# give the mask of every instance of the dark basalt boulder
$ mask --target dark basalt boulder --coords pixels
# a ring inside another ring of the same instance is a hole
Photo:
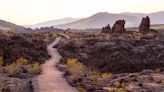
[[[156,30],[152,29],[150,29],[150,18],[148,16],[143,18],[139,27],[139,32],[143,33],[141,34],[146,34],[152,32],[158,32]]]
[[[110,25],[108,24],[107,26],[102,28],[102,33],[111,33],[112,31]]]
[[[118,22],[117,20],[112,28],[112,32],[117,33],[125,33],[126,31],[124,27],[125,27],[125,20],[118,20]]]

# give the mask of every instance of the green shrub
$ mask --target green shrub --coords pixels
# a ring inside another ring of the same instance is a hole
[[[155,73],[160,74],[161,73],[161,69],[160,68],[156,68],[158,69],[155,69]]]
[[[41,69],[40,65],[41,64],[38,63],[34,64],[29,67],[27,68],[29,69],[27,69],[29,73],[34,74],[40,73]]]
[[[68,69],[71,74],[73,79],[75,79],[79,77],[84,74],[84,69],[85,71],[84,66],[82,63],[78,62],[78,60],[73,58],[72,59],[68,59],[67,62]]]
[[[57,38],[59,36],[57,34],[53,33],[52,36],[52,38]]]
[[[7,69],[9,73],[16,74],[14,73],[19,73],[21,70],[20,66],[14,63],[5,67],[7,68]]]
[[[102,73],[95,71],[97,70],[91,69],[86,70],[88,71],[87,75],[91,77],[89,78],[92,78],[93,82],[96,86],[104,86],[107,80],[110,78],[111,74],[109,73]]]
[[[93,82],[96,86],[104,86],[107,80],[110,78],[111,74],[109,73],[101,73],[96,71],[96,70],[89,68],[90,69],[85,68],[83,64],[78,61],[78,59],[72,58],[70,59],[68,59],[66,65],[67,63],[68,70],[71,74],[70,79],[74,80],[75,79],[76,79],[85,74],[86,75],[90,77],[88,78],[92,78]]]
[[[27,65],[28,64],[28,60],[24,58],[20,57],[22,58],[18,58],[20,59],[16,60],[17,64],[23,65]]]

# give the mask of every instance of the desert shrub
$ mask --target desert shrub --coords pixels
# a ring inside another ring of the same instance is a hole
[[[127,92],[125,88],[118,88],[114,91],[117,92]]]
[[[17,60],[16,61],[17,64],[23,65],[27,65],[28,64],[28,60],[24,58],[20,57],[22,58],[20,58]]]
[[[118,83],[117,81],[114,85],[116,86],[116,90],[115,88],[114,91],[119,92],[127,92],[126,85],[125,81],[124,83],[123,81],[122,83],[118,81]]]
[[[106,81],[110,78],[111,74],[109,73],[101,73],[91,68],[89,68],[87,69],[83,64],[78,61],[78,59],[72,58],[70,59],[68,59],[66,65],[67,63],[68,70],[71,74],[70,78],[73,80],[76,79],[85,74],[85,75],[90,76],[88,77],[92,79],[94,84],[97,86],[101,86],[105,85]]]
[[[6,30],[2,33],[7,36],[11,36],[11,35],[15,34],[15,30],[9,29]]]
[[[70,58],[72,59],[68,59],[67,62],[68,69],[71,74],[73,79],[77,79],[79,77],[84,74],[84,69],[85,71],[84,66],[84,65],[77,60],[79,59]]]
[[[107,80],[110,78],[111,74],[109,73],[102,73],[95,71],[97,70],[91,69],[86,70],[89,72],[87,73],[90,78],[92,78],[93,82],[96,86],[104,86]]]
[[[130,88],[129,90],[127,86],[126,88],[126,83],[124,82],[120,83],[119,81],[117,82],[116,82],[112,85],[116,87],[111,88],[109,87],[103,87],[103,89],[108,90],[110,92],[132,92]]]
[[[52,36],[52,38],[57,38],[59,36],[57,34],[53,33]]]
[[[104,81],[108,80],[111,76],[111,74],[109,73],[102,73],[101,76],[102,80]]]
[[[134,37],[138,42],[140,40],[143,35],[141,33],[136,32],[134,33]]]
[[[29,73],[35,74],[40,73],[41,69],[40,65],[41,64],[37,63],[35,64],[34,64],[30,66],[29,66],[27,70],[28,70],[28,74]]]
[[[160,68],[156,68],[158,69],[155,69],[155,73],[160,74],[161,73],[161,69]]]
[[[82,87],[80,86],[75,87],[77,88],[79,92],[86,92],[86,90]]]
[[[35,36],[40,36],[42,34],[39,32],[33,32],[32,34]]]
[[[6,67],[8,72],[14,74],[19,73],[21,70],[20,66],[14,63],[10,65],[7,65]]]
[[[44,40],[45,42],[49,42],[49,35],[47,34],[44,35]]]
[[[0,57],[0,66],[2,66],[3,62],[3,57]]]

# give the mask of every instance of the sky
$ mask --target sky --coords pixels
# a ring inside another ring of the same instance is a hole
[[[126,12],[131,12],[150,13],[160,11],[164,11],[164,0],[0,0],[0,19],[2,19],[10,22],[15,23],[19,25],[29,25],[38,23],[51,20],[59,19],[67,17],[83,18],[88,17],[96,13],[101,12],[117,13]]]

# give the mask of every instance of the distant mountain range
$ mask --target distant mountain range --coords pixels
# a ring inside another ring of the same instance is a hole
[[[128,15],[122,14],[114,14],[105,12],[101,12],[87,18],[82,19],[74,22],[60,25],[56,25],[53,27],[62,28],[67,29],[65,28],[80,29],[95,28],[102,28],[102,27],[107,25],[108,24],[113,25],[115,21],[119,19],[123,19],[126,20],[126,26],[134,26],[138,25],[141,20],[142,19],[135,16]]]
[[[104,12],[98,13],[94,15],[87,18],[82,19],[74,22],[60,25],[55,25],[54,27],[60,28],[64,28],[64,29],[66,28],[79,29],[96,28],[101,28],[106,25],[109,24],[112,26],[115,22],[116,20],[123,19],[126,21],[126,27],[138,27],[142,19],[142,17],[149,16],[151,19],[151,24],[164,24],[164,11],[160,12],[152,13],[149,14],[139,13],[124,13],[116,14]]]
[[[11,29],[19,31],[21,31],[25,30],[25,27],[18,25],[15,24],[10,22],[5,21],[0,19],[0,30],[6,30]]]
[[[33,25],[26,26],[26,27],[35,28],[47,27],[51,27],[51,26],[64,24],[74,22],[79,20],[82,18],[73,18],[70,17],[61,19],[55,20],[53,20],[41,23],[40,23]]]
[[[157,12],[148,14],[142,13],[132,13],[128,12],[116,14],[112,13],[104,12],[97,13],[87,18],[82,18],[84,19],[78,18],[67,18],[56,20],[46,22],[37,24],[36,25],[32,25],[31,28],[35,28],[39,27],[38,28],[47,26],[48,27],[53,26],[57,28],[65,29],[69,28],[74,29],[82,29],[97,28],[101,28],[106,25],[109,24],[112,26],[115,22],[116,20],[123,19],[126,21],[126,27],[135,27],[139,26],[139,25],[141,21],[142,17],[149,16],[151,19],[151,24],[164,24],[164,11],[160,11],[162,12]]]
[[[97,28],[101,28],[109,24],[110,24],[112,27],[116,20],[120,19],[124,19],[126,22],[126,27],[138,27],[141,21],[142,17],[149,16],[151,19],[151,24],[164,24],[164,11],[160,11],[162,12],[148,13],[150,14],[140,13],[132,13],[128,12],[116,14],[112,13],[103,12],[97,13],[87,18],[67,18],[55,20],[49,21],[28,26],[28,27],[32,28],[49,27],[54,26],[52,27],[64,29],[70,28],[73,29],[88,29],[93,28],[93,29]],[[20,30],[24,30],[25,28],[26,27],[20,26],[9,22],[3,21],[5,20],[0,20],[0,30],[9,29]]]

